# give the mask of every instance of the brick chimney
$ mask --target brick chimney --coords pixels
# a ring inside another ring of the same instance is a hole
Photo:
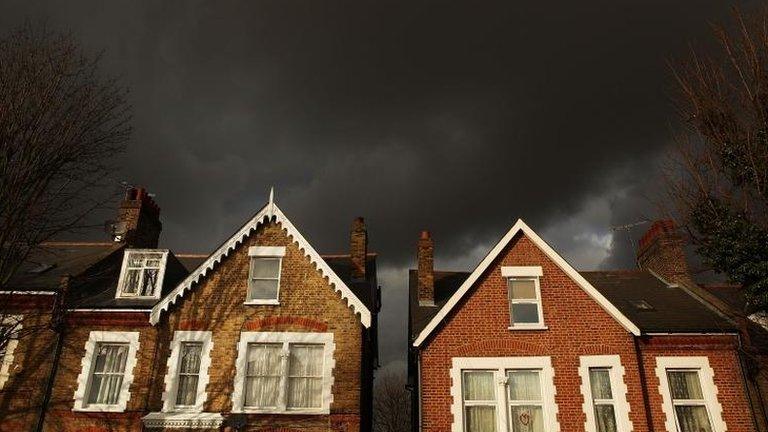
[[[368,244],[367,232],[363,217],[356,217],[353,222],[350,233],[350,256],[352,264],[352,277],[356,279],[365,279],[366,273],[367,248]]]
[[[422,231],[418,243],[417,254],[418,268],[417,272],[418,280],[418,294],[419,304],[423,306],[435,306],[434,295],[434,245],[429,231]]]
[[[143,187],[126,189],[125,196],[118,209],[118,216],[113,233],[113,240],[117,242],[123,242],[131,247],[140,248],[157,248],[159,237],[162,227],[159,217],[160,209]]]
[[[672,220],[659,220],[654,222],[648,230],[639,241],[637,255],[637,263],[640,268],[652,271],[670,283],[691,284],[691,277],[684,251],[685,241],[678,228]]]

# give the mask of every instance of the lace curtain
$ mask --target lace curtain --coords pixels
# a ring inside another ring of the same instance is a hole
[[[543,412],[540,379],[539,371],[507,371],[508,383],[508,392],[510,407],[510,423],[512,432],[544,432]]]
[[[128,351],[128,344],[102,344],[100,343],[96,345],[95,362],[91,379],[89,395],[87,400],[89,404],[99,404],[112,405],[117,404],[122,383],[125,369]]]
[[[202,350],[202,343],[182,343],[179,364],[179,375],[177,396],[176,403],[177,406],[193,406],[196,402]]]
[[[249,344],[248,348],[247,357],[245,401],[245,406],[260,408],[273,408],[278,405],[279,387],[281,372],[281,358],[282,344]]]
[[[465,416],[466,432],[496,432],[496,406],[493,372],[479,371],[473,371],[463,373],[463,387],[465,406]]]
[[[317,408],[321,407],[322,401],[322,381],[323,349],[323,345],[290,345],[288,387],[288,408]]]
[[[702,390],[698,371],[694,370],[687,371],[668,371],[667,374],[671,395],[675,406],[675,412],[681,432],[711,432],[712,430]],[[681,400],[686,401],[682,403],[676,402]]]

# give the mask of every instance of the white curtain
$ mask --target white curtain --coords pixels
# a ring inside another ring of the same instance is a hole
[[[178,387],[176,405],[183,406],[190,406],[195,405],[198,385],[202,347],[202,343],[182,343],[179,362],[179,372]]]
[[[612,399],[612,393],[609,369],[603,368],[591,368],[589,371],[592,395],[593,399]]]
[[[542,406],[536,406],[532,405],[520,406],[510,406],[510,420],[512,432],[544,432],[544,428],[543,411]]]
[[[245,406],[262,408],[276,407],[278,402],[281,371],[281,358],[282,344],[249,344],[247,354],[246,382],[245,397]]]
[[[287,404],[289,408],[318,408],[322,405],[323,345],[299,345],[291,344],[290,349],[288,384],[288,402]]]
[[[708,414],[705,406],[676,406],[675,409],[681,432],[710,432],[712,431],[708,416]]]
[[[703,399],[703,395],[697,370],[695,371],[669,371],[667,372],[671,394],[673,399],[685,399],[690,400]]]
[[[465,371],[463,374],[463,396],[465,404],[465,423],[467,432],[496,432],[496,405],[493,372],[485,371]]]
[[[594,408],[595,420],[597,427],[597,432],[617,432],[617,427],[614,406],[611,404],[605,404],[601,405],[595,405]]]
[[[541,393],[539,372],[534,370],[530,371],[521,370],[523,371],[507,371],[508,380],[509,396],[510,401],[522,400],[529,401],[536,401],[541,400]]]
[[[103,404],[112,405],[118,402],[119,394],[123,379],[128,351],[128,344],[96,344],[95,363],[91,380],[90,389],[88,400],[88,404]]]

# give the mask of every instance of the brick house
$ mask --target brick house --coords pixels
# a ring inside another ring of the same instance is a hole
[[[376,277],[376,255],[367,252],[367,232],[362,217],[354,220],[350,234],[350,254],[319,255],[272,199],[210,255],[180,254],[157,247],[161,226],[157,204],[143,189],[130,189],[121,205],[112,241],[95,243],[48,243],[35,252],[2,295],[2,315],[16,336],[0,354],[0,431],[38,430],[106,431],[113,430],[252,430],[367,431],[371,430],[373,373],[377,363],[377,315],[381,298]]]
[[[754,432],[765,419],[753,375],[748,372],[743,352],[744,336],[736,319],[705,299],[707,291],[689,280],[680,236],[669,223],[655,223],[640,243],[637,270],[578,272],[521,220],[515,223],[472,272],[434,271],[432,237],[424,231],[418,243],[417,268],[409,273],[409,387],[413,393],[413,431],[451,432],[630,432]]]

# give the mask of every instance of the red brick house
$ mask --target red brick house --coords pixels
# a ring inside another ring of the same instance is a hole
[[[179,254],[157,247],[161,228],[158,207],[143,189],[130,189],[121,205],[113,241],[97,243],[47,243],[29,259],[3,295],[2,316],[13,317],[7,326],[20,330],[1,354],[0,430],[98,431],[121,430],[254,430],[367,431],[371,429],[373,372],[377,364],[377,316],[380,301],[376,275],[376,255],[367,252],[367,233],[362,217],[352,223],[349,254],[319,255],[272,199],[209,255]]]
[[[418,269],[410,271],[409,346],[409,385],[413,392],[413,430],[436,432],[632,432],[756,432],[760,405],[742,354],[743,337],[737,322],[682,282],[682,244],[672,230],[654,226],[641,243],[638,262],[641,268],[634,270],[578,272],[523,222],[518,220],[472,272],[436,271],[433,267],[433,242],[428,232],[423,232],[418,245]]]

